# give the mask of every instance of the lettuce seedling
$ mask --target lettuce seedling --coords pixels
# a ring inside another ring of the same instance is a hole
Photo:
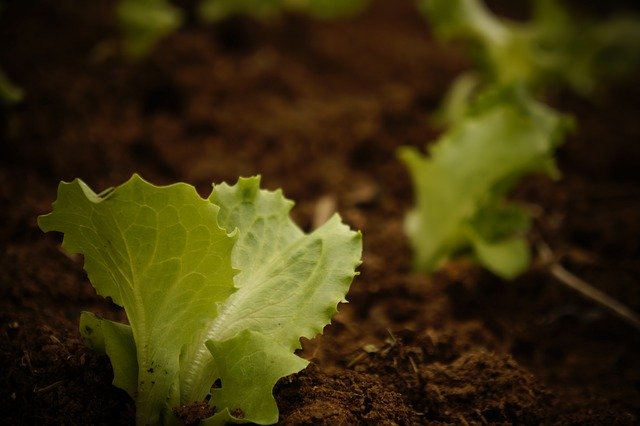
[[[532,87],[545,87],[559,82],[569,86],[581,93],[589,93],[602,77],[613,74],[617,75],[633,69],[640,61],[640,20],[632,17],[615,17],[598,23],[579,18],[565,10],[557,0],[534,0],[532,18],[527,22],[519,22],[496,16],[479,0],[419,0],[420,8],[428,17],[436,34],[444,38],[465,38],[472,42],[475,48],[478,61],[483,65],[491,80],[503,84],[520,83]]]
[[[13,84],[7,77],[0,68],[0,106],[3,104],[7,105],[16,103],[22,100],[23,97],[23,93],[21,89]],[[4,6],[4,2],[0,1],[0,15]]]
[[[0,69],[0,104],[13,104],[21,101],[23,97],[23,93],[21,89],[13,84],[5,75]]]
[[[123,34],[125,52],[130,56],[136,58],[147,54],[158,40],[177,29],[181,24],[183,19],[182,12],[165,0],[119,0],[116,12],[119,25]]]
[[[419,0],[419,7],[428,18],[436,35],[444,39],[458,38],[469,40],[475,60],[480,65],[481,73],[464,74],[453,84],[445,103],[444,120],[449,123],[454,121],[484,83],[490,85],[523,84],[535,93],[556,86],[568,86],[581,95],[588,95],[605,79],[613,79],[628,75],[640,65],[640,19],[636,17],[620,16],[597,22],[577,18],[554,0],[536,0],[533,4],[532,18],[526,22],[519,22],[500,17],[492,13],[481,0]]]
[[[86,272],[98,293],[124,307],[130,325],[116,323],[84,312],[81,319],[81,334],[89,346],[108,355],[114,369],[114,385],[124,389],[136,401],[136,424],[176,424],[172,407],[207,400],[216,413],[203,422],[209,426],[233,422],[275,423],[278,419],[278,410],[271,390],[278,379],[301,370],[308,363],[293,352],[300,348],[300,337],[311,338],[320,333],[344,299],[360,261],[362,247],[361,234],[348,229],[336,215],[314,232],[306,234],[291,221],[289,213],[293,203],[283,197],[281,191],[271,192],[259,189],[259,178],[240,179],[236,185],[216,184],[209,199],[202,199],[192,186],[182,183],[161,187],[151,185],[135,174],[127,183],[98,195],[80,180],[60,184],[52,213],[39,217],[39,225],[45,231],[64,232],[63,247],[67,252],[84,254]]]
[[[211,22],[219,21],[233,15],[241,14],[250,15],[261,19],[274,17],[284,11],[302,13],[306,14],[316,19],[333,19],[355,15],[363,10],[368,4],[369,0],[202,0],[199,9],[200,16],[204,21]]]
[[[304,13],[316,19],[335,19],[354,15],[362,11],[370,0],[201,0],[198,5],[198,15],[203,22],[217,22],[238,14],[248,15],[261,19],[271,18],[285,11],[291,12]],[[174,6],[167,0],[119,0],[116,11],[119,25],[123,34],[125,52],[130,56],[136,58],[143,56],[148,53],[158,40],[176,30],[183,22],[183,12]]]
[[[399,155],[409,169],[414,186],[416,205],[407,217],[406,230],[414,250],[416,267],[422,270],[433,271],[454,255],[469,254],[485,267],[501,277],[510,279],[521,273],[529,265],[530,253],[525,237],[530,221],[525,209],[504,200],[509,191],[522,176],[539,171],[552,175],[557,174],[553,154],[568,127],[568,119],[531,98],[521,86],[493,90],[480,96],[462,118],[433,144],[427,156],[410,147],[401,148]]]

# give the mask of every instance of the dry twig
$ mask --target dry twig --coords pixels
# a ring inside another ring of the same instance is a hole
[[[578,292],[583,296],[601,305],[615,315],[624,320],[640,331],[640,316],[627,306],[603,292],[593,286],[570,272],[561,265],[554,255],[550,247],[540,238],[537,246],[540,257],[543,262],[547,267],[550,274],[563,284]]]

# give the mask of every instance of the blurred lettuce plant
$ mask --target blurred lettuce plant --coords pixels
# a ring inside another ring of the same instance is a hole
[[[208,23],[217,22],[238,14],[248,15],[258,19],[266,19],[274,17],[283,12],[291,12],[307,14],[315,19],[334,19],[351,16],[360,12],[365,8],[370,0],[201,0],[198,6],[198,14],[201,20]],[[117,7],[117,17],[124,36],[125,53],[133,57],[144,56],[155,44],[158,40],[176,30],[183,23],[183,12],[166,0],[120,0]]]
[[[400,158],[407,166],[413,181],[416,206],[408,215],[405,224],[407,234],[413,247],[417,269],[433,272],[452,257],[464,254],[469,255],[485,268],[506,279],[512,279],[524,271],[530,263],[530,250],[525,236],[530,226],[530,216],[523,208],[506,200],[508,193],[523,176],[534,173],[558,174],[554,159],[554,152],[572,123],[568,118],[531,98],[522,86],[497,87],[478,97],[461,118],[433,145],[426,157],[414,148],[404,147],[399,151]]]
[[[6,77],[4,73],[0,69],[0,104],[10,105],[18,102],[23,99],[23,92],[20,88],[16,86]]]
[[[13,84],[4,73],[0,68],[0,105],[8,105],[16,103],[22,100],[23,96],[23,91],[18,87]],[[4,8],[4,2],[0,1],[0,13],[1,15]]]
[[[567,10],[557,0],[534,0],[532,16],[528,22],[520,22],[497,16],[489,10],[481,0],[419,0],[419,8],[427,16],[435,34],[442,39],[460,39],[468,41],[474,58],[479,65],[479,70],[461,75],[453,85],[444,103],[444,122],[450,122],[458,118],[472,97],[486,84],[523,84],[536,94],[550,87],[567,87],[584,96],[590,95],[601,81],[619,78],[629,74],[640,65],[640,19],[636,17],[621,16],[599,21],[578,18]]]
[[[307,14],[315,19],[335,19],[352,16],[362,11],[367,5],[370,0],[202,0],[199,11],[201,17],[204,21],[211,22],[219,21],[233,15],[242,14],[250,15],[259,18],[270,18],[276,16],[284,11]]]
[[[179,28],[182,23],[183,17],[181,11],[165,0],[121,0],[117,6],[117,18],[123,34],[125,52],[132,57],[141,57],[148,53],[158,40]]]

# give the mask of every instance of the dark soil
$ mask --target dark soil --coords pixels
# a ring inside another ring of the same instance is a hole
[[[304,229],[312,229],[332,206],[364,234],[364,263],[344,306],[322,338],[304,342],[304,355],[315,362],[305,371],[281,380],[275,390],[283,424],[554,424],[640,424],[640,332],[553,280],[539,262],[515,282],[505,282],[464,262],[455,262],[430,278],[411,271],[411,253],[402,231],[403,216],[413,202],[409,178],[394,154],[400,145],[423,146],[438,134],[429,121],[449,83],[467,63],[458,48],[436,44],[410,1],[378,1],[362,16],[346,22],[320,23],[292,15],[269,25],[238,18],[210,28],[192,24],[161,42],[150,56],[134,64],[120,56],[112,1],[24,0],[7,3],[0,20],[0,66],[28,94],[24,102],[1,115],[0,220],[0,416],[3,424],[132,424],[135,406],[125,393],[113,387],[109,360],[83,347],[76,327],[81,310],[124,321],[122,311],[96,295],[83,273],[81,260],[61,253],[59,235],[44,235],[36,226],[36,216],[48,212],[59,181],[80,177],[97,190],[122,183],[135,171],[154,183],[190,182],[206,195],[212,183],[260,173],[267,188],[281,187],[297,204],[293,216]],[[514,194],[538,212],[531,242],[546,241],[567,269],[639,311],[640,299],[640,80],[601,90],[591,102],[563,93],[553,95],[553,103],[576,116],[579,127],[559,153],[563,179],[530,178]],[[523,14],[507,5],[515,17]]]

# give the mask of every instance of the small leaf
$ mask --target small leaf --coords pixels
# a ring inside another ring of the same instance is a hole
[[[202,0],[199,5],[199,15],[202,20],[206,22],[217,22],[238,14],[246,14],[261,19],[270,18],[276,16],[281,9],[283,0]]]
[[[513,237],[507,238],[493,242],[482,239],[477,233],[470,232],[466,234],[470,241],[479,263],[495,274],[505,279],[514,279],[522,273],[528,268],[531,258],[530,250],[528,243],[524,237]]]
[[[23,99],[23,91],[12,83],[0,69],[0,103],[13,104],[19,102]]]
[[[362,11],[370,0],[202,0],[199,7],[200,18],[207,22],[216,22],[234,15],[243,14],[252,16],[261,19],[273,18],[284,12],[295,12],[307,14],[316,19],[335,19],[354,15]]]
[[[304,368],[309,362],[297,356],[288,348],[280,345],[270,337],[257,332],[246,330],[230,339],[222,341],[208,341],[207,346],[213,356],[220,377],[221,387],[212,391],[212,399],[218,407],[223,407],[238,420],[242,421],[246,420],[259,424],[272,424],[278,422],[278,410],[275,399],[272,394],[272,388],[280,378],[297,372]]]
[[[146,55],[161,38],[177,29],[182,23],[182,12],[165,0],[120,0],[117,6],[117,15],[119,23],[124,35],[124,45],[126,53],[133,58],[137,58]]]

